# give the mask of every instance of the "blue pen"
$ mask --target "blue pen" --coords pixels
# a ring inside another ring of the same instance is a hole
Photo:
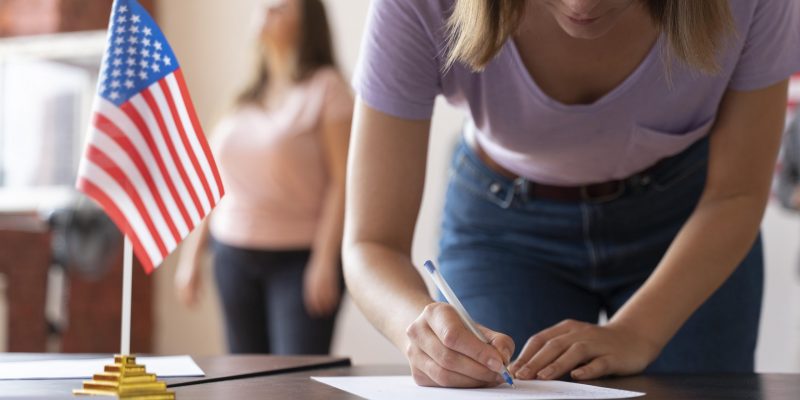
[[[428,260],[424,264],[427,270],[430,274],[436,286],[442,293],[449,304],[453,306],[463,322],[471,332],[483,342],[488,344],[489,342],[485,336],[476,328],[475,323],[470,316],[448,284],[444,279],[435,266],[432,261]],[[501,375],[508,384],[514,387],[513,379],[504,365]]]

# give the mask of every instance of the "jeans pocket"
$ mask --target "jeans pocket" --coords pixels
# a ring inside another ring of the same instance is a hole
[[[628,152],[629,157],[627,162],[628,169],[638,171],[644,170],[655,159],[668,160],[657,172],[652,174],[654,188],[660,191],[667,190],[673,185],[694,174],[698,169],[702,168],[707,156],[702,154],[705,144],[700,142],[707,141],[707,135],[715,123],[715,118],[712,117],[702,122],[695,127],[683,132],[668,132],[654,129],[641,125],[636,125],[633,130]]]
[[[664,192],[672,189],[675,185],[688,182],[692,177],[705,179],[707,160],[703,159],[701,160],[697,160],[687,166],[674,171],[668,171],[668,173],[661,176],[657,176],[653,178],[653,189],[659,192]]]
[[[514,199],[514,187],[513,182],[509,182],[507,178],[499,178],[485,166],[472,159],[466,152],[469,149],[462,149],[456,153],[450,174],[450,180],[448,192],[458,190],[462,191],[483,201],[489,202],[495,206],[502,208],[509,208]]]

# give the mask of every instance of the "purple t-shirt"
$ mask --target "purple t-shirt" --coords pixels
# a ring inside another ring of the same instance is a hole
[[[800,0],[729,0],[738,34],[720,55],[721,72],[714,76],[703,75],[672,59],[669,83],[662,51],[669,45],[662,34],[644,60],[624,82],[594,103],[586,105],[566,105],[547,96],[528,73],[513,43],[510,39],[482,73],[473,73],[466,66],[458,64],[445,73],[441,73],[445,50],[445,24],[454,0],[373,0],[361,55],[354,79],[355,89],[366,104],[387,114],[408,119],[427,119],[431,117],[436,96],[444,95],[451,104],[467,112],[480,144],[494,160],[512,172],[537,182],[558,185],[579,185],[624,178],[645,169],[663,158],[680,153],[709,132],[715,120],[721,100],[727,89],[745,91],[767,87],[800,70]]]

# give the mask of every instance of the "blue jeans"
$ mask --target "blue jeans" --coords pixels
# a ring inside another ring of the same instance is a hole
[[[337,310],[332,315],[323,317],[312,317],[306,311],[303,299],[303,282],[304,272],[311,255],[311,250],[269,250],[249,249],[231,246],[213,239],[212,243],[214,266],[214,273],[224,315],[228,348],[231,353],[268,353],[282,355],[315,354],[329,354]]]
[[[517,354],[530,336],[565,319],[597,323],[601,311],[612,317],[650,275],[694,209],[704,189],[708,157],[708,139],[703,139],[682,153],[667,160],[646,176],[638,176],[629,183],[620,197],[605,202],[561,202],[529,197],[510,180],[490,170],[463,141],[455,153],[444,213],[440,260],[442,272],[475,320],[491,329],[511,335],[517,347]],[[760,236],[743,261],[721,288],[692,315],[649,368],[648,372],[698,373],[703,372],[753,372],[763,288],[763,260]]]

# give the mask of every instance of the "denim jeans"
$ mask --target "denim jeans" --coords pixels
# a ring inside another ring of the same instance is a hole
[[[249,249],[232,246],[213,240],[212,245],[215,278],[224,314],[228,347],[231,353],[269,353],[283,355],[310,354],[329,354],[337,311],[326,317],[312,317],[306,311],[303,299],[303,282],[304,272],[311,254],[310,250],[292,250],[280,251]]]
[[[517,354],[530,336],[565,319],[597,323],[602,310],[611,318],[643,283],[658,264],[673,240],[693,211],[703,191],[708,163],[708,139],[703,139],[682,153],[666,160],[648,174],[634,176],[617,199],[603,201],[562,202],[530,197],[511,180],[491,171],[463,141],[455,152],[444,212],[440,259],[441,271],[476,321],[513,337]],[[647,370],[660,373],[753,372],[763,289],[763,262],[761,236],[729,279],[691,316]],[[671,294],[679,300],[681,292]]]

